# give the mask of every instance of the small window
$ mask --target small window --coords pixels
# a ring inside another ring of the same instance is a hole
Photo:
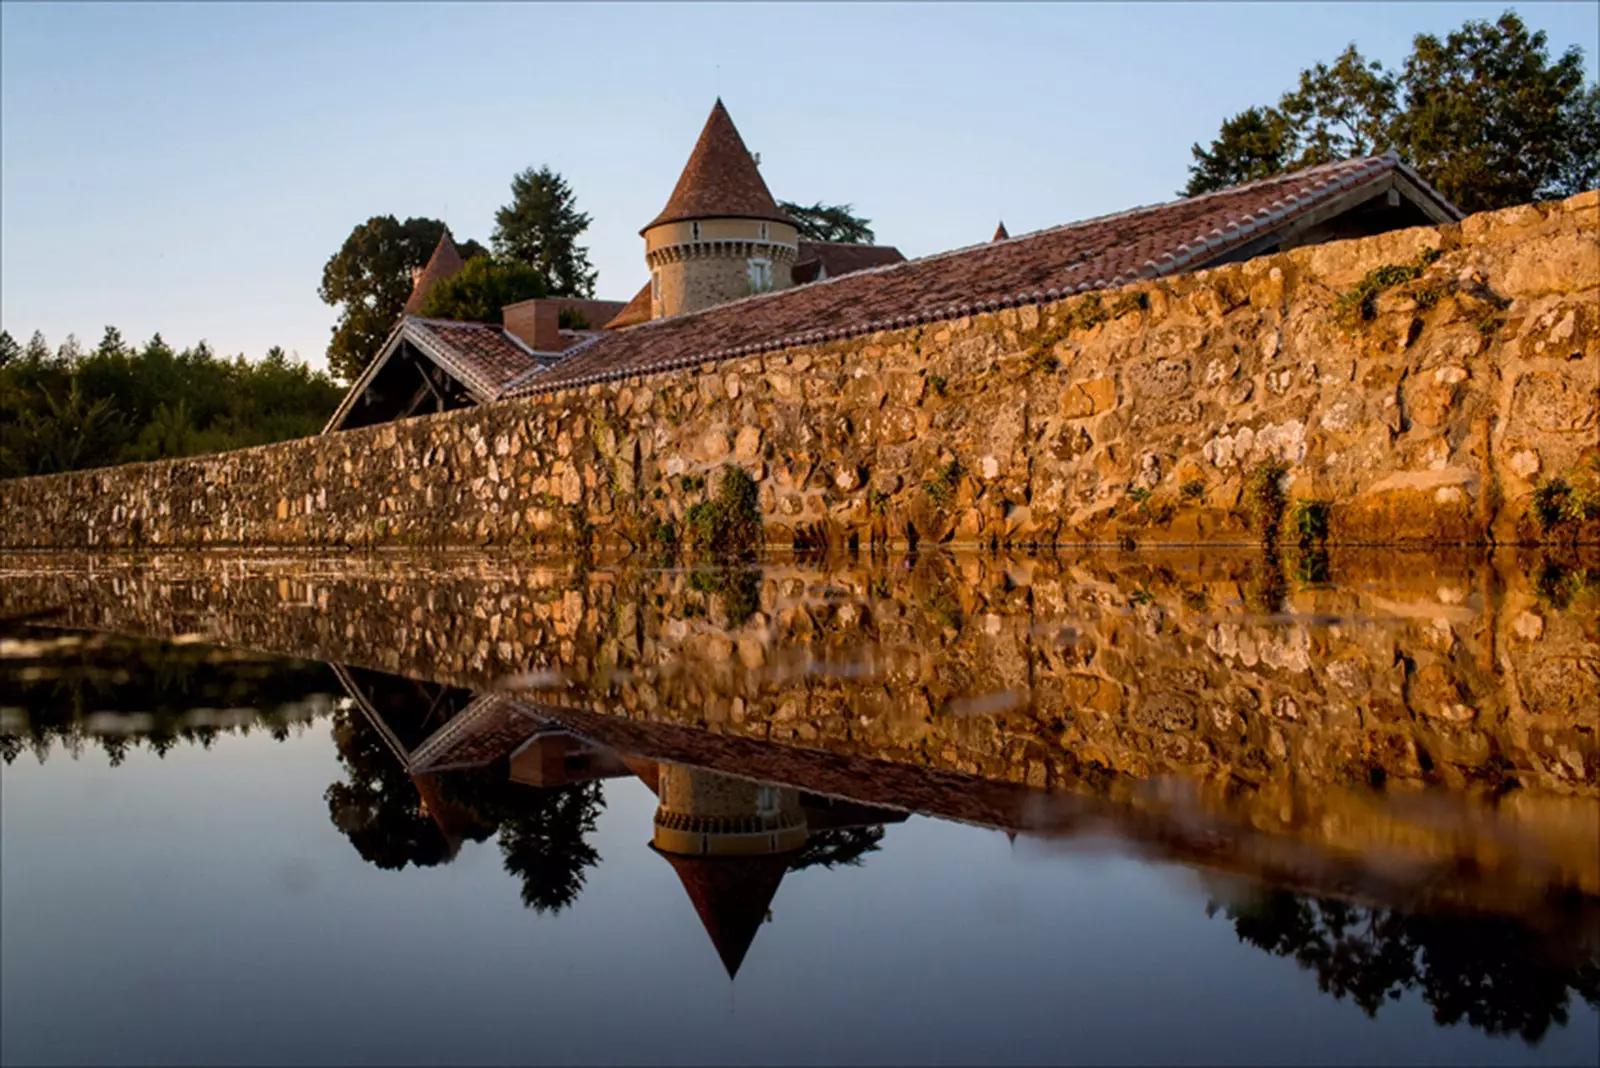
[[[691,222],[691,240],[697,242],[701,239],[700,222]]]
[[[770,236],[769,229],[769,223],[765,222],[760,222],[760,240],[768,240]]]
[[[756,803],[757,812],[759,816],[770,817],[777,815],[780,810],[780,796],[777,788],[769,785],[763,785],[758,788]]]
[[[652,300],[659,303],[661,297],[660,270],[655,270],[651,272],[651,290]]]
[[[747,261],[749,282],[752,292],[758,293],[769,291],[772,287],[771,261],[764,259],[751,259]]]

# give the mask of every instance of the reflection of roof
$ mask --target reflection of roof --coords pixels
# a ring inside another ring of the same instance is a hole
[[[641,288],[614,317],[604,324],[604,329],[613,330],[649,321],[651,314],[651,283],[647,281]]]
[[[514,749],[546,723],[527,711],[518,703],[498,694],[485,694],[477,697],[468,706],[438,729],[410,755],[408,771],[413,774],[488,765]]]
[[[415,315],[420,311],[433,287],[440,282],[453,276],[463,269],[464,263],[447,231],[441,237],[426,266],[414,281],[413,290],[404,307],[405,315]]]
[[[1310,222],[1317,210],[1380,195],[1401,181],[1424,199],[1437,218],[1459,218],[1459,214],[1395,157],[1383,156],[1332,163],[1208,194],[1137,209],[734,301],[693,313],[654,320],[627,331],[613,331],[513,389],[512,395],[551,391],[608,379],[663,371],[802,344],[815,343],[1024,304],[1044,303],[1077,293],[1193,270],[1249,248],[1294,224]]]
[[[789,854],[742,857],[707,857],[683,856],[655,850],[672,865],[686,891],[730,978],[735,977],[766,916],[771,902],[786,872],[790,858]]]
[[[866,269],[904,262],[905,257],[897,248],[856,243],[799,241],[796,261],[792,269],[794,282],[799,286],[824,278],[832,278]]]
[[[701,218],[724,217],[747,218],[792,222],[776,203],[720,98],[716,102],[665,208],[644,230],[670,222]]]

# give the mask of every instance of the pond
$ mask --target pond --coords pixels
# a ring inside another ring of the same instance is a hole
[[[1600,1050],[1600,561],[1579,552],[1285,554],[1170,550],[1042,556],[781,557],[697,567],[629,559],[352,555],[0,556],[0,1059],[7,1063],[1596,1063]]]

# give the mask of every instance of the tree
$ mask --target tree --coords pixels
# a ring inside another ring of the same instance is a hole
[[[498,324],[502,323],[502,309],[505,305],[547,295],[548,291],[543,277],[537,269],[518,261],[503,261],[484,255],[470,260],[458,274],[435,285],[421,309],[421,314],[426,317]]]
[[[1600,171],[1600,89],[1584,85],[1582,51],[1576,45],[1551,64],[1544,32],[1530,33],[1515,13],[1506,12],[1494,23],[1470,21],[1441,41],[1430,35],[1418,35],[1403,74],[1408,106],[1397,122],[1396,139],[1402,151],[1440,191],[1465,211],[1489,210],[1538,199],[1572,194],[1595,185]]]
[[[779,207],[795,221],[801,239],[811,241],[874,244],[876,235],[869,225],[871,220],[854,215],[852,204],[826,205],[819,202],[806,206],[782,200]]]
[[[354,381],[371,361],[394,326],[412,290],[412,270],[424,267],[447,228],[439,219],[409,218],[402,224],[392,215],[373,216],[355,228],[325,266],[318,292],[324,303],[341,308],[339,320],[333,329],[327,355],[330,368],[347,381]],[[484,253],[484,248],[471,240],[457,245],[464,260]]]
[[[0,369],[22,357],[23,349],[8,332],[0,330]]]
[[[522,263],[537,271],[551,296],[592,298],[597,274],[588,261],[587,249],[576,242],[589,225],[591,216],[576,209],[572,189],[561,175],[545,166],[536,171],[530,167],[516,174],[511,181],[512,202],[496,211],[496,226],[490,241],[499,258]]]
[[[1584,84],[1581,49],[1574,46],[1552,63],[1544,33],[1530,33],[1517,15],[1508,11],[1493,23],[1470,20],[1443,40],[1419,34],[1400,74],[1391,73],[1349,46],[1331,66],[1319,63],[1301,73],[1297,87],[1283,95],[1275,107],[1252,108],[1224,122],[1210,148],[1193,145],[1187,196],[1257,178],[1393,147],[1462,211],[1474,212],[1576,193],[1600,182],[1600,86]]]
[[[1293,154],[1293,144],[1288,122],[1280,112],[1273,108],[1253,107],[1223,122],[1219,136],[1207,151],[1197,144],[1190,148],[1195,161],[1190,168],[1191,177],[1183,195],[1192,196],[1271,176],[1285,170]]]

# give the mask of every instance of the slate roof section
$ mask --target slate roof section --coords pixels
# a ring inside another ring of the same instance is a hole
[[[838,242],[814,242],[802,240],[798,242],[797,259],[792,269],[795,285],[801,285],[827,278],[837,277],[862,270],[904,262],[906,258],[896,247]]]
[[[536,373],[509,394],[518,396],[667,371],[715,361],[1022,305],[1045,303],[1073,294],[1199,269],[1368,186],[1376,194],[1402,177],[1444,217],[1461,218],[1460,213],[1394,155],[1336,162],[1200,196],[1127,211],[735,301],[690,314],[654,320],[625,331],[615,331],[571,353],[548,371]]]
[[[665,223],[716,217],[747,218],[790,223],[794,222],[777,205],[721,100],[718,98],[665,207],[640,233]]]
[[[415,279],[412,292],[404,306],[404,315],[415,315],[420,311],[433,287],[443,280],[452,277],[463,269],[464,263],[447,230],[441,237],[422,272]]]
[[[615,317],[604,324],[604,330],[615,330],[649,321],[651,316],[651,284],[648,280]]]

